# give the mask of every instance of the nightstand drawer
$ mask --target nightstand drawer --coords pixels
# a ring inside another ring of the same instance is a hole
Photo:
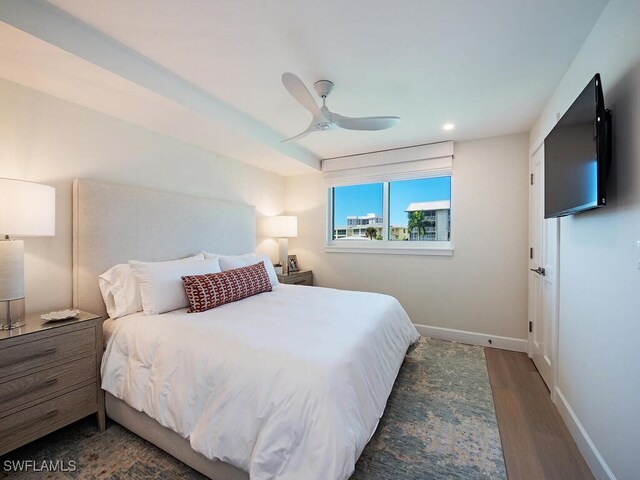
[[[17,407],[33,402],[59,391],[93,380],[96,376],[96,355],[91,355],[68,363],[20,377],[0,384],[0,417],[6,412]]]
[[[84,417],[96,411],[97,393],[95,383],[81,388],[5,417],[0,419],[0,455],[53,431],[67,424]]]
[[[96,336],[95,327],[68,332],[62,337],[50,336],[12,346],[9,344],[10,340],[0,348],[0,378],[35,368],[47,367],[55,363],[60,363],[71,358],[88,355],[95,352],[96,346]]]
[[[303,270],[303,271],[291,273],[287,275],[278,275],[278,279],[280,283],[288,284],[293,285],[302,285],[313,286],[313,275],[312,271],[308,270]]]

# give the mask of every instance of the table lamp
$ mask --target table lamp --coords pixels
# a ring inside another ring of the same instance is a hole
[[[265,219],[265,234],[266,236],[279,239],[279,250],[280,262],[283,267],[283,273],[287,274],[288,256],[288,238],[293,238],[297,236],[297,217],[293,216],[273,216]]]
[[[26,237],[37,236],[53,236],[55,232],[55,188],[48,186],[14,179],[0,178],[0,330],[9,330],[24,325],[25,309],[24,278],[24,245],[22,240],[13,240],[10,236]]]

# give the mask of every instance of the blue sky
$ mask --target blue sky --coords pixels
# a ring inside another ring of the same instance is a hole
[[[438,177],[434,178],[391,182],[390,187],[390,216],[392,225],[407,225],[407,216],[405,210],[409,203],[414,202],[445,200],[450,200],[450,177]],[[338,187],[334,188],[334,222],[336,227],[346,225],[346,216],[351,215],[361,216],[371,212],[382,215],[382,198],[383,192],[382,183]]]

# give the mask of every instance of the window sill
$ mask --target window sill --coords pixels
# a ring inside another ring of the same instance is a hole
[[[417,246],[409,245],[401,245],[403,246],[385,244],[371,245],[363,242],[358,245],[350,244],[346,245],[333,243],[325,246],[325,252],[330,253],[345,253],[368,254],[414,255],[437,256],[452,256],[454,250],[452,245],[444,246],[429,246],[421,245]]]

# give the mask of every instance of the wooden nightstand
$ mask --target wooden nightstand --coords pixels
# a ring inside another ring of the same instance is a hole
[[[27,316],[25,326],[9,331],[0,331],[0,456],[10,451],[88,415],[96,412],[99,431],[105,431],[104,393],[101,389],[100,368],[103,348],[102,317],[82,311],[77,318],[58,322],[46,322],[37,315]]]
[[[309,286],[313,286],[313,274],[311,270],[299,270],[301,271],[291,273],[287,275],[278,274],[277,277],[279,282],[285,284],[305,285]]]

